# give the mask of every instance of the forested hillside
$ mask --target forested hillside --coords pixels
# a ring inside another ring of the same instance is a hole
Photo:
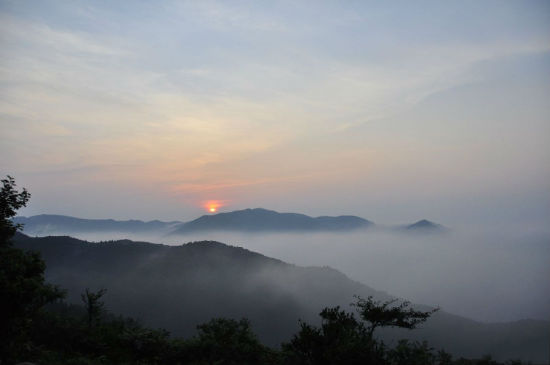
[[[67,237],[30,238],[19,234],[15,244],[22,248],[40,251],[47,264],[46,276],[48,280],[68,290],[67,301],[76,303],[80,301],[80,295],[86,286],[93,289],[108,288],[108,293],[104,298],[106,304],[113,312],[137,318],[148,326],[165,328],[177,336],[192,336],[195,332],[195,326],[214,317],[248,318],[262,342],[276,347],[299,329],[298,319],[313,323],[319,323],[318,313],[325,307],[340,305],[343,309],[354,310],[349,307],[354,295],[371,296],[383,300],[391,298],[388,294],[380,292],[352,280],[332,268],[299,267],[246,250],[216,242],[193,242],[176,247],[123,240],[111,242],[91,243]],[[548,322],[527,320],[510,323],[485,324],[440,311],[418,331],[384,330],[379,333],[389,343],[396,343],[397,339],[405,337],[427,341],[436,348],[443,348],[457,356],[476,357],[489,353],[500,359],[519,358],[542,361],[545,355],[550,326]]]

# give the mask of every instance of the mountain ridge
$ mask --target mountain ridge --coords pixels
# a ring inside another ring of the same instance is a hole
[[[374,224],[363,218],[349,215],[345,215],[335,217],[329,216],[312,217],[304,214],[296,213],[280,213],[275,211],[262,208],[248,208],[246,209],[209,215],[204,215],[194,220],[182,224],[171,233],[174,234],[184,234],[189,232],[213,230],[246,231],[335,231],[347,229],[353,229],[366,228]]]
[[[49,214],[42,214],[27,217],[17,216],[12,221],[17,224],[23,224],[23,232],[36,235],[49,234],[60,234],[79,232],[90,232],[103,231],[107,232],[124,231],[142,232],[167,229],[182,222],[177,221],[165,222],[158,220],[145,221],[132,219],[128,220],[100,219],[87,219],[63,215]]]
[[[28,234],[38,236],[72,234],[82,232],[118,232],[141,233],[155,233],[161,236],[168,235],[181,235],[204,231],[276,232],[340,232],[378,227],[375,223],[366,219],[352,215],[329,216],[325,215],[314,217],[298,213],[283,213],[262,208],[250,208],[228,212],[224,212],[210,215],[206,214],[188,222],[176,221],[167,222],[158,220],[144,221],[140,220],[88,219],[62,215],[41,214],[28,217],[21,216],[15,217],[13,221],[24,225],[23,231]],[[422,220],[410,225],[394,227],[390,229],[424,232],[439,230],[443,226],[426,220]],[[433,226],[415,229],[413,226],[423,221],[428,222]]]

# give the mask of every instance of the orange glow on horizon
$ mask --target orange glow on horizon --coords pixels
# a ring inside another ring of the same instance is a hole
[[[223,206],[223,201],[217,200],[210,200],[202,203],[202,207],[206,210],[211,213],[215,213],[217,212],[219,208]]]

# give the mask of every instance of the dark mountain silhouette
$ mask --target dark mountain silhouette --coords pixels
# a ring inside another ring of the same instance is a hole
[[[112,219],[85,219],[59,215],[50,215],[44,214],[28,217],[15,217],[13,221],[24,225],[24,232],[27,234],[41,236],[53,234],[69,234],[79,232],[133,232],[137,233],[169,230],[182,222],[164,222],[157,220],[146,222],[138,220],[117,221]]]
[[[119,221],[111,219],[85,219],[59,215],[49,215],[45,214],[28,217],[14,217],[14,223],[20,223],[24,224],[23,233],[34,236],[59,235],[70,235],[80,233],[104,233],[113,232],[137,234],[151,234],[161,237],[167,234],[179,235],[204,231],[274,232],[343,232],[374,227],[374,223],[363,218],[351,215],[311,217],[303,214],[293,213],[280,213],[275,211],[259,208],[254,208],[202,216],[186,223],[178,221],[166,222],[155,220],[146,222],[139,220],[133,220]],[[449,231],[443,226],[426,220],[422,220],[410,225],[393,227],[391,229],[396,231],[421,233],[440,232]]]
[[[400,229],[407,232],[426,233],[439,233],[448,232],[449,229],[439,224],[430,221],[425,219],[423,219],[411,224],[400,227]]]
[[[213,215],[204,215],[192,221],[180,225],[171,233],[176,234],[183,234],[192,232],[214,230],[259,232],[262,231],[340,231],[366,228],[374,224],[366,219],[354,216],[340,216],[336,217],[324,216],[314,218],[303,214],[291,213],[280,213],[275,211],[259,208],[254,209],[247,209],[225,213],[221,213]]]
[[[170,246],[125,240],[97,243],[91,243],[68,237],[31,238],[18,233],[15,242],[17,247],[40,251],[47,264],[46,276],[48,280],[68,290],[68,302],[80,303],[80,295],[87,287],[93,290],[106,287],[105,304],[116,314],[128,315],[139,319],[149,326],[166,328],[176,335],[188,336],[193,334],[195,325],[206,321],[213,317],[250,318],[254,329],[265,343],[275,345],[287,340],[298,330],[298,319],[317,324],[319,311],[324,307],[338,305],[348,309],[354,294],[364,297],[372,295],[379,299],[388,299],[389,295],[354,281],[337,271],[327,267],[299,267],[243,249],[216,242],[194,242],[178,246]],[[403,337],[428,340],[431,346],[443,348],[459,356],[478,357],[489,352],[499,359],[519,358],[542,362],[546,356],[550,323],[543,321],[521,321],[510,323],[486,324],[439,311],[420,329],[412,332],[400,330],[381,331],[381,335],[390,342]]]

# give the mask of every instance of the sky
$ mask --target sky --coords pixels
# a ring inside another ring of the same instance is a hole
[[[12,176],[33,194],[29,205],[20,214],[62,214],[88,218],[188,220],[206,213],[205,202],[216,201],[220,211],[259,207],[317,215],[355,214],[382,224],[404,223],[426,218],[451,226],[492,225],[527,229],[548,226],[550,212],[550,1],[394,1],[390,2],[348,1],[0,1],[0,174]]]

